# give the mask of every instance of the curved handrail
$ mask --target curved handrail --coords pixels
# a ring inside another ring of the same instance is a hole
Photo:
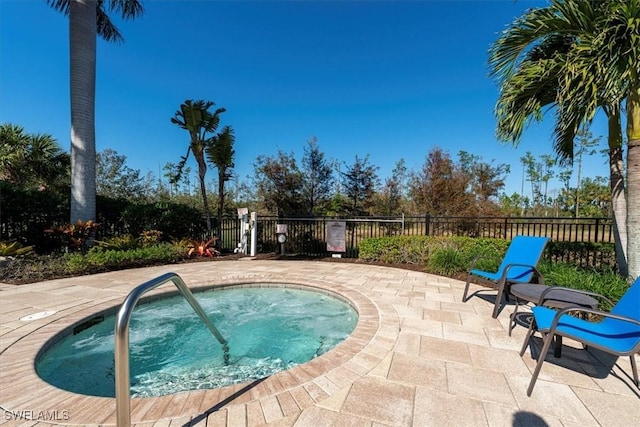
[[[224,353],[224,363],[229,364],[229,350],[227,342],[215,327],[180,276],[175,273],[170,272],[157,277],[134,288],[125,299],[118,312],[115,324],[115,390],[117,425],[121,427],[127,427],[131,426],[130,399],[129,343],[129,325],[132,312],[142,295],[151,290],[169,281],[173,282],[183,296],[212,333],[221,345]]]

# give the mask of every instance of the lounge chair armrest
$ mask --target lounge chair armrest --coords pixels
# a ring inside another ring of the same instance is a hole
[[[572,306],[560,310],[556,313],[549,329],[549,333],[554,333],[560,320],[563,315],[573,312],[587,313],[601,316],[615,319],[635,324],[640,326],[640,320],[639,320],[625,316],[622,316],[611,313],[584,307]]]
[[[592,296],[599,298],[605,301],[612,306],[614,305],[612,301],[603,295],[601,294],[589,291],[572,288],[559,286],[551,286],[544,290],[540,296],[540,298],[537,304],[542,306],[544,302],[553,298],[549,297],[547,299],[547,295],[554,290],[560,290]]]
[[[502,280],[505,280],[509,271],[512,267],[525,267],[529,268],[533,270],[534,276],[536,276],[540,278],[540,284],[544,284],[544,278],[540,271],[536,268],[538,267],[528,264],[519,264],[513,263],[515,264],[510,264],[506,266],[503,272],[502,276]]]

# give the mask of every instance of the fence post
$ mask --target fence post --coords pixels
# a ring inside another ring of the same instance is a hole
[[[595,221],[595,235],[594,240],[596,244],[598,242],[599,226],[600,218],[596,218]]]
[[[507,235],[508,219],[508,217],[505,217],[504,224],[504,239],[506,240],[508,238]]]
[[[425,235],[428,236],[430,235],[430,215],[428,212],[425,217]]]

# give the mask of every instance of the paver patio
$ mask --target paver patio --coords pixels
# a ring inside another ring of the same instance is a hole
[[[640,390],[631,382],[629,358],[616,359],[599,352],[566,347],[560,359],[547,359],[531,398],[525,394],[534,364],[530,348],[521,359],[518,353],[526,329],[518,325],[510,338],[507,331],[512,306],[507,306],[496,320],[491,318],[492,303],[480,296],[462,304],[463,282],[419,272],[359,264],[312,261],[266,261],[244,259],[236,261],[209,262],[137,269],[16,286],[0,284],[0,426],[115,425],[115,399],[77,395],[57,389],[41,380],[35,372],[33,362],[42,345],[59,332],[98,311],[119,305],[133,287],[170,270],[179,274],[191,289],[220,284],[260,282],[305,284],[344,294],[360,310],[360,321],[352,336],[328,353],[308,363],[255,383],[161,397],[132,400],[132,422],[140,426],[353,426],[598,426],[640,426]],[[23,322],[22,317],[49,310],[57,312],[49,317]],[[174,291],[174,287],[168,283],[157,292]]]

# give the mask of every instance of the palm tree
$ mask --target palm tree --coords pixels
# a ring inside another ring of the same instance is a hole
[[[207,165],[205,160],[204,151],[209,139],[208,134],[214,134],[218,127],[220,120],[220,115],[226,111],[224,108],[218,108],[212,113],[208,110],[215,105],[212,101],[197,100],[199,101],[187,100],[180,107],[171,120],[171,122],[188,131],[190,136],[190,141],[186,155],[182,157],[177,169],[177,173],[173,180],[178,181],[182,173],[182,170],[191,152],[197,161],[201,194],[207,222],[207,230],[211,232],[211,216],[206,191],[205,178],[207,170]]]
[[[0,125],[0,179],[25,188],[40,189],[54,187],[63,187],[68,185],[69,171],[69,156],[61,148],[53,137],[48,134],[27,134],[22,127],[8,123]]]
[[[95,137],[95,95],[96,39],[98,35],[109,42],[123,42],[123,37],[109,17],[108,12],[116,12],[124,19],[132,19],[141,15],[144,11],[140,0],[44,0],[54,8],[69,16],[71,135],[71,223],[81,220],[95,220],[96,213],[95,204],[95,166],[96,160]]]
[[[235,137],[233,129],[229,126],[225,126],[220,133],[209,139],[205,148],[206,155],[208,160],[215,165],[218,171],[218,192],[217,235],[221,237],[221,229],[225,198],[225,194],[224,190],[225,182],[229,181],[233,176],[233,172],[235,151],[233,147],[235,142]]]
[[[589,125],[599,107],[608,115],[609,133],[610,183],[611,187],[618,262],[621,273],[625,274],[626,266],[631,277],[640,275],[640,230],[640,215],[637,211],[640,200],[640,165],[632,159],[640,157],[639,149],[633,152],[632,147],[640,145],[640,101],[638,73],[640,46],[639,36],[640,0],[585,1],[581,0],[552,0],[548,7],[530,10],[512,24],[493,45],[490,51],[491,72],[500,82],[500,96],[496,108],[499,139],[517,144],[523,130],[530,120],[541,120],[545,106],[556,107],[555,147],[559,157],[572,160],[575,136],[581,128]],[[625,97],[627,102],[627,136],[629,141],[628,164],[636,167],[629,167],[627,173],[628,197],[625,204],[622,152],[621,106]],[[624,248],[629,257],[626,261]]]

